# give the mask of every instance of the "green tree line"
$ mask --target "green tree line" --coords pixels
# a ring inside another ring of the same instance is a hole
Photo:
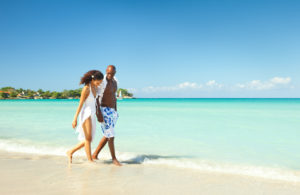
[[[22,88],[16,89],[12,87],[4,87],[0,89],[0,98],[3,99],[11,98],[12,99],[19,98],[32,99],[36,97],[38,98],[49,99],[61,99],[76,98],[80,98],[82,88],[77,89],[73,90],[63,90],[62,92],[54,91],[45,91],[41,89],[37,90],[37,91],[29,89],[24,89]],[[118,96],[119,95],[121,90],[122,96],[123,97],[127,96],[128,97],[133,97],[133,93],[129,93],[127,89],[119,88],[117,92]]]
[[[37,90],[37,91],[29,89],[24,89],[22,88],[16,89],[12,87],[4,87],[0,89],[0,98],[4,99],[7,98],[17,98],[17,97],[21,98],[25,98],[32,99],[35,97],[46,99],[50,99],[48,98],[55,99],[60,99],[75,98],[79,98],[81,93],[82,88],[77,89],[73,90],[63,90],[62,92],[54,91],[48,91],[50,90],[45,91],[41,89]]]

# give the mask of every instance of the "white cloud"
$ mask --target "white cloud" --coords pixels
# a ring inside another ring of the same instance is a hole
[[[128,92],[133,93],[135,93],[139,90],[135,88],[128,88],[128,90],[127,88]]]
[[[150,86],[143,88],[142,91],[147,92],[155,92],[164,91],[168,91],[172,90],[171,87],[157,87]]]
[[[291,78],[289,77],[284,78],[282,77],[275,77],[267,81],[253,80],[247,83],[243,84],[236,84],[236,87],[242,89],[262,90],[267,90],[276,88],[281,87],[285,87],[291,82]]]
[[[188,88],[200,88],[198,87],[202,88],[196,84],[198,83],[183,82],[185,83],[178,84],[180,85],[176,86],[181,89]]]
[[[223,85],[218,83],[214,80],[211,80],[207,82],[206,85],[206,86],[213,87],[222,88],[223,86]]]
[[[207,82],[206,85],[208,86],[212,86],[217,82],[215,80],[211,80]]]
[[[246,85],[244,84],[236,84],[236,87],[241,88],[246,88]]]
[[[214,80],[210,80],[212,81],[209,81],[205,84],[198,84],[194,82],[184,82],[174,86],[161,86],[155,87],[151,86],[143,88],[142,91],[147,92],[156,92],[171,91],[188,90],[186,89],[195,90],[203,90],[207,89],[209,90],[213,88],[222,88],[223,86],[223,85],[218,83]]]
[[[253,80],[249,82],[244,83],[240,83],[233,85],[226,85],[219,83],[215,80],[210,80],[203,84],[199,84],[194,82],[184,82],[177,85],[171,86],[152,86],[146,87],[141,89],[142,92],[152,93],[157,92],[165,92],[189,90],[200,91],[200,90],[204,91],[223,90],[230,90],[234,89],[247,90],[267,90],[281,88],[290,88],[291,86],[289,85],[291,81],[291,77],[274,77],[269,80],[265,81],[257,80]],[[133,92],[135,90],[135,92],[141,90],[135,89],[133,90],[129,90]]]
[[[273,83],[280,84],[287,84],[291,82],[291,78],[289,77],[284,78],[280,77],[275,77],[271,79],[272,84]]]
[[[202,88],[202,85],[198,85],[197,83],[188,82],[184,82],[177,85],[173,86],[161,86],[155,87],[151,86],[143,88],[142,91],[147,92],[151,92],[168,91],[175,91],[187,89],[198,89]]]

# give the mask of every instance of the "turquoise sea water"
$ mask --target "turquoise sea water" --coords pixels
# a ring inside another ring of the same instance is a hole
[[[182,168],[240,174],[287,180],[300,181],[300,140],[300,99],[133,99],[118,101],[119,120],[116,126],[116,149],[120,160],[124,162],[133,162],[156,166],[164,165]],[[78,100],[0,100],[0,149],[8,151],[15,151],[40,154],[59,155],[64,155],[66,150],[74,146],[77,142],[77,136],[71,126],[72,120],[78,105]],[[97,136],[93,144],[94,149],[102,134],[98,124],[97,131]],[[105,159],[109,159],[109,153],[107,147],[100,156]],[[77,155],[85,155],[83,150]]]

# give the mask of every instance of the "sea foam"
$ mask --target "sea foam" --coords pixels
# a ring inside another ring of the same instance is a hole
[[[286,169],[275,167],[267,167],[248,165],[242,165],[226,163],[214,162],[214,161],[191,158],[178,157],[174,156],[166,156],[146,154],[138,154],[130,152],[116,152],[119,160],[124,164],[140,164],[146,166],[166,166],[175,168],[191,170],[191,171],[208,172],[227,174],[239,175],[263,178],[268,179],[285,181],[292,182],[300,182],[300,174],[298,171]],[[0,149],[9,152],[16,152],[32,154],[43,155],[66,156],[66,151],[71,148],[63,147],[54,147],[42,145],[33,145],[29,142],[25,140],[14,140],[0,139]],[[109,160],[111,159],[109,151],[103,151],[100,156],[101,160]],[[73,156],[80,156],[84,158],[85,154],[84,150],[80,150]]]

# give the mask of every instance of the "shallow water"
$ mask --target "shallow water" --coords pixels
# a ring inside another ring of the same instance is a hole
[[[118,110],[120,117],[116,127],[116,138],[115,142],[120,160],[129,163],[133,161],[140,163],[158,165],[167,165],[182,168],[187,168],[211,171],[226,172],[281,179],[294,180],[300,181],[300,177],[297,174],[300,169],[299,139],[300,135],[300,99],[133,99],[118,101]],[[0,100],[0,146],[2,150],[30,153],[57,155],[64,155],[66,150],[77,143],[77,137],[71,125],[79,100]],[[97,136],[93,144],[93,149],[101,137],[100,125],[97,124]],[[107,147],[101,157],[108,159],[109,155]],[[83,149],[79,154],[84,155]]]

